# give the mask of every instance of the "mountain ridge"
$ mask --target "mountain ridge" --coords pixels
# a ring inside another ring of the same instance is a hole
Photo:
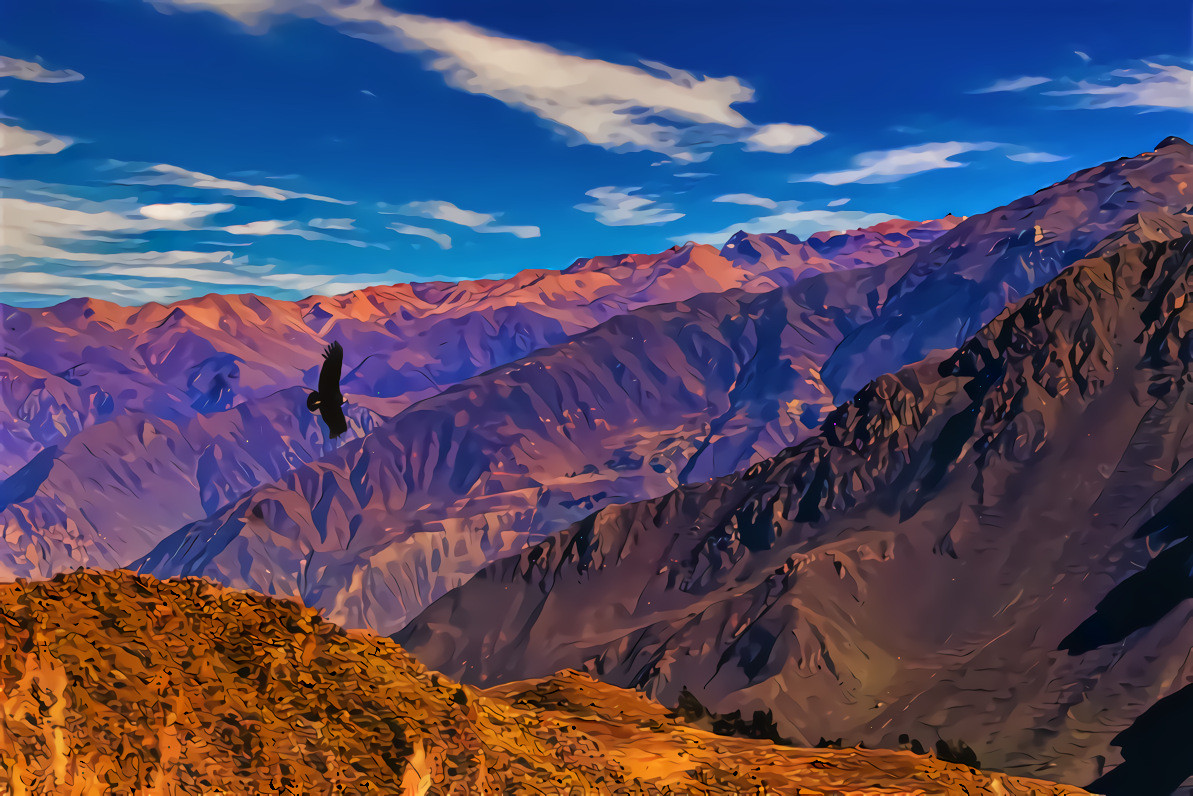
[[[715,711],[772,709],[780,731],[803,742],[844,734],[846,742],[893,746],[902,733],[933,742],[933,727],[945,727],[995,769],[1090,782],[1123,761],[1110,743],[1155,703],[1193,678],[1181,651],[1193,637],[1193,621],[1178,596],[1157,615],[1135,617],[1127,635],[1109,635],[1071,653],[1058,648],[1089,617],[1126,609],[1120,601],[1097,607],[1110,587],[1149,565],[1166,526],[1135,534],[1133,527],[1190,484],[1189,347],[1193,318],[1187,299],[1193,252],[1188,214],[1146,213],[1054,280],[1006,310],[952,356],[879,377],[829,416],[820,435],[738,474],[687,487],[651,501],[608,508],[533,548],[490,566],[438,601],[395,637],[421,659],[467,681],[489,684],[536,675],[540,669],[576,668],[673,705],[684,687]],[[1111,794],[1169,793],[1191,770],[1165,785],[1136,778]],[[1192,530],[1178,526],[1166,538],[1179,539]],[[1147,744],[1162,742],[1153,728]]]

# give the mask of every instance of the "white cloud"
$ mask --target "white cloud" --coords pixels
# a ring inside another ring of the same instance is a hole
[[[887,214],[856,211],[801,210],[799,201],[778,203],[778,213],[754,218],[744,223],[727,227],[719,232],[670,237],[671,242],[680,244],[692,242],[721,246],[739,230],[752,234],[772,233],[785,230],[804,239],[816,232],[827,230],[845,230],[863,228],[897,218]]]
[[[449,85],[465,92],[487,96],[540,117],[575,139],[616,151],[653,151],[687,163],[704,159],[713,146],[736,142],[753,151],[789,152],[823,136],[808,126],[785,124],[756,125],[731,106],[753,100],[753,89],[736,77],[702,77],[655,62],[644,61],[638,67],[572,55],[543,44],[500,35],[469,24],[391,10],[377,0],[347,0],[324,4],[307,0],[151,0],[158,9],[206,9],[225,14],[262,33],[271,16],[290,14],[313,18],[353,36],[398,51],[423,53],[427,67],[441,74]]]
[[[221,231],[232,235],[251,236],[266,236],[285,235],[294,236],[310,241],[327,241],[347,244],[357,247],[365,247],[369,245],[365,242],[337,237],[301,226],[296,221],[288,220],[267,219],[254,221],[243,224],[212,228],[208,231]]]
[[[835,207],[842,206],[850,202],[850,198],[845,197],[832,200],[827,203],[827,207]]]
[[[999,80],[987,87],[968,92],[974,94],[1009,92],[1017,92],[1052,81],[1050,78],[1038,76],[1023,76],[1016,78]]]
[[[174,203],[148,205],[140,208],[140,213],[147,218],[161,221],[174,222],[195,220],[234,209],[234,205],[225,203],[207,204]]]
[[[1062,161],[1069,158],[1066,156],[1061,156],[1046,152],[1032,152],[1027,152],[1015,153],[1007,155],[1008,159],[1018,162],[1027,163],[1045,163]]]
[[[387,226],[398,234],[424,237],[430,239],[439,245],[441,249],[447,250],[451,248],[452,242],[450,236],[429,228],[415,226],[397,222],[393,222]]]
[[[683,217],[684,213],[676,212],[672,206],[658,201],[657,197],[645,195],[635,195],[642,188],[638,187],[621,188],[613,186],[604,186],[587,191],[586,195],[595,198],[595,202],[574,205],[577,209],[594,214],[598,222],[607,226],[657,225],[671,222]]]
[[[192,188],[216,190],[232,195],[241,196],[259,197],[282,201],[290,199],[305,199],[345,205],[353,203],[324,196],[294,192],[270,186],[252,184],[234,180],[225,179],[167,164],[157,164],[144,169],[135,175],[120,177],[113,181],[117,184],[130,185],[169,185]]]
[[[750,151],[762,151],[776,153],[789,153],[795,149],[815,142],[824,138],[824,134],[807,125],[795,125],[782,123],[765,125],[759,128],[745,139],[744,148]]]
[[[1084,52],[1075,49],[1074,54],[1078,56],[1083,62],[1088,63],[1092,60],[1091,56]]]
[[[157,259],[123,260],[115,258],[95,262],[89,266],[68,266],[56,269],[43,263],[25,262],[11,258],[0,258],[0,293],[27,294],[39,297],[41,303],[77,296],[87,296],[127,304],[140,304],[151,301],[168,302],[205,294],[217,290],[227,292],[258,292],[267,287],[271,294],[288,293],[292,299],[314,294],[337,294],[377,285],[411,281],[413,274],[394,270],[378,273],[279,273],[270,266],[257,267],[225,259],[222,268],[176,267],[192,253],[160,252]],[[210,255],[206,261],[215,264]]]
[[[70,140],[57,137],[48,133],[25,129],[18,126],[0,123],[0,156],[39,154],[57,154],[72,144]]]
[[[0,56],[0,77],[13,77],[17,79],[33,82],[50,83],[72,82],[82,80],[84,76],[75,70],[51,70],[39,64],[10,57]]]
[[[312,218],[308,223],[310,227],[318,229],[347,231],[356,229],[353,218]]]
[[[1078,107],[1092,109],[1127,107],[1138,107],[1161,109],[1193,110],[1193,71],[1176,65],[1167,65],[1144,61],[1146,68],[1127,68],[1114,70],[1097,82],[1077,81],[1071,89],[1045,91],[1046,96],[1074,96],[1080,98]]]
[[[714,198],[712,202],[729,203],[751,206],[757,206],[769,209],[775,209],[778,203],[774,200],[749,194],[739,193],[724,195]]]
[[[997,144],[953,141],[933,143],[890,150],[863,153],[854,158],[854,168],[835,172],[828,172],[797,179],[801,182],[818,182],[830,185],[839,185],[853,183],[887,183],[897,181],[909,176],[931,170],[962,167],[968,164],[950,160],[953,156],[972,151],[992,149]]]
[[[433,219],[469,228],[480,233],[500,233],[511,234],[520,238],[532,238],[541,236],[541,230],[536,226],[495,225],[496,215],[463,209],[450,202],[438,200],[408,202],[392,212],[402,215]]]

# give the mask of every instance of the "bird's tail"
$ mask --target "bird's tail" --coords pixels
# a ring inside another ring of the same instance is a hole
[[[312,412],[318,411],[321,401],[321,395],[317,392],[312,392],[308,394],[306,401],[307,408]]]

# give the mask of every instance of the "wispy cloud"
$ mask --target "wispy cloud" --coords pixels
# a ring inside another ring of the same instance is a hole
[[[999,80],[989,86],[968,92],[974,94],[1009,92],[1017,92],[1050,82],[1051,78],[1038,76],[1023,76],[1016,78]]]
[[[387,226],[399,234],[412,236],[423,237],[431,240],[438,244],[440,248],[446,250],[451,248],[452,244],[452,240],[450,236],[430,228],[414,226],[398,222],[393,222]]]
[[[310,227],[318,229],[347,231],[356,229],[353,218],[312,218],[308,223]]]
[[[0,77],[11,77],[25,81],[45,83],[58,83],[79,81],[83,79],[83,75],[76,71],[68,69],[62,70],[51,70],[39,64],[10,57],[0,56]]]
[[[214,289],[232,292],[258,292],[267,287],[273,295],[286,294],[295,299],[314,294],[340,294],[376,285],[412,281],[413,274],[394,270],[378,273],[307,273],[279,272],[272,266],[249,266],[247,262],[228,259],[219,262],[220,268],[180,266],[191,253],[162,252],[158,258],[123,263],[100,261],[88,267],[58,267],[42,263],[23,262],[17,258],[0,256],[0,291],[11,302],[16,294],[34,297],[16,302],[25,305],[47,304],[59,299],[83,295],[124,304],[140,304],[148,301],[169,302],[204,294]]]
[[[728,194],[716,197],[711,201],[721,203],[729,203],[750,206],[757,206],[769,209],[775,209],[778,204],[775,200],[750,194],[740,193],[735,194]]]
[[[259,197],[276,200],[304,199],[346,205],[351,202],[313,194],[301,193],[266,185],[252,184],[236,180],[225,179],[167,164],[158,164],[139,168],[133,165],[115,162],[114,166],[118,168],[132,167],[137,170],[134,174],[117,176],[112,182],[121,185],[167,185],[220,191],[229,195],[251,197]]]
[[[845,205],[851,201],[847,196],[842,198],[838,198],[828,202],[827,205],[829,207],[836,207]]]
[[[689,241],[721,246],[739,230],[752,234],[772,233],[784,230],[805,239],[815,232],[827,230],[846,230],[866,227],[896,218],[888,214],[857,211],[839,211],[820,209],[802,209],[802,203],[795,201],[775,202],[774,209],[779,212],[753,218],[745,222],[729,226],[717,232],[676,236],[669,239],[675,243],[685,243]]]
[[[1073,97],[1075,102],[1067,108],[1094,109],[1137,107],[1154,110],[1171,109],[1193,111],[1193,71],[1176,63],[1161,63],[1154,60],[1137,61],[1137,66],[1116,69],[1105,73],[1094,72],[1090,67],[1092,59],[1085,52],[1073,51],[1083,62],[1077,68],[1081,77],[1068,76],[1055,78],[1028,76],[1002,80],[972,93],[1015,92],[1038,88],[1041,95],[1057,97]]]
[[[520,238],[532,238],[541,236],[541,230],[536,226],[496,225],[497,215],[463,209],[450,202],[440,200],[412,201],[393,210],[395,214],[438,220],[457,225],[467,227],[478,233],[498,233],[511,234]]]
[[[239,20],[256,32],[264,32],[271,17],[288,14],[314,18],[345,33],[397,51],[423,53],[426,67],[441,74],[450,86],[469,93],[490,96],[510,106],[533,113],[573,139],[618,151],[653,151],[687,163],[704,159],[712,147],[734,142],[751,151],[788,152],[824,137],[812,127],[787,123],[757,125],[732,107],[753,100],[754,90],[737,77],[703,77],[649,60],[633,66],[569,54],[547,45],[501,35],[469,24],[395,11],[375,0],[351,0],[323,5],[302,0],[150,0],[160,10],[209,9]]]
[[[1193,111],[1193,71],[1174,64],[1163,64],[1144,61],[1144,68],[1127,68],[1114,70],[1096,81],[1084,80],[1073,83],[1071,87],[1042,92],[1050,96],[1072,96],[1078,98],[1080,108],[1097,109],[1127,107],[1139,107],[1153,109],[1172,109]]]
[[[14,125],[0,123],[0,156],[26,155],[37,154],[57,154],[73,143],[68,139],[58,137],[48,133],[27,129]]]
[[[1068,157],[1045,152],[1029,152],[1012,153],[1007,155],[1008,159],[1018,162],[1027,163],[1046,163],[1062,161],[1068,159]]]
[[[233,235],[254,236],[293,236],[310,241],[324,241],[341,243],[357,247],[365,247],[378,244],[371,244],[361,241],[338,237],[321,232],[302,225],[298,221],[290,220],[267,219],[253,221],[242,224],[216,228],[208,228],[212,231],[218,231]]]
[[[962,142],[953,141],[931,143],[883,151],[873,151],[860,154],[853,159],[854,168],[817,174],[806,177],[794,178],[798,182],[816,182],[832,185],[859,183],[869,184],[894,182],[913,175],[933,170],[962,167],[968,164],[952,160],[951,158],[967,152],[991,149],[998,145],[990,142]]]
[[[212,215],[228,211],[234,209],[234,205],[226,203],[204,204],[182,203],[163,203],[149,205],[141,207],[139,212],[142,216],[159,221],[172,222],[182,222],[202,219]]]
[[[684,213],[676,212],[671,205],[658,201],[657,196],[638,194],[640,187],[627,187],[603,186],[587,191],[586,195],[595,198],[595,202],[574,205],[577,209],[593,214],[598,222],[607,226],[628,226],[665,224],[684,217]]]

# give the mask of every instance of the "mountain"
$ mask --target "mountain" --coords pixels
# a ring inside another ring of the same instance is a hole
[[[1193,773],[1189,649],[1193,642],[1190,581],[1193,430],[1193,233],[1189,213],[1141,213],[1054,279],[1002,313],[955,352],[873,380],[826,419],[818,435],[740,473],[684,487],[658,499],[605,509],[529,550],[489,566],[429,608],[395,638],[424,662],[468,683],[490,685],[572,667],[675,706],[685,689],[714,712],[772,710],[779,734],[804,744],[824,737],[891,748],[904,736],[929,744],[963,742],[991,769],[1075,782],[1095,782],[1092,791],[1135,796],[1170,793]]]
[[[858,795],[903,792],[1077,796],[1079,789],[992,774],[910,753],[846,749],[791,749],[761,741],[721,737],[684,724],[662,707],[574,672],[489,692],[462,686],[424,668],[389,640],[342,630],[297,604],[226,590],[201,581],[163,582],[126,573],[82,571],[45,582],[0,585],[0,772],[13,794],[98,792],[263,794],[340,793],[446,794],[563,792],[580,794],[715,793],[790,794],[847,790]]]
[[[977,218],[930,243],[912,259],[872,319],[849,332],[824,368],[824,378],[842,402],[872,379],[923,359],[933,350],[954,350],[1009,304],[1019,300],[1089,252],[1093,246],[1141,212],[1160,209],[1179,211],[1193,206],[1193,149],[1185,140],[1172,136],[1160,142],[1153,152],[1079,171],[1065,180]]]
[[[59,446],[84,427],[135,410],[171,421],[217,412],[290,385],[314,385],[325,344],[336,338],[346,346],[345,391],[388,415],[455,382],[554,343],[631,308],[746,284],[759,272],[721,259],[711,246],[674,248],[658,255],[624,255],[577,262],[570,271],[526,270],[511,278],[373,287],[334,297],[314,296],[299,302],[286,302],[250,295],[211,295],[166,306],[123,307],[92,299],[74,299],[46,309],[0,306],[4,335],[3,407],[8,414],[0,473],[7,474],[46,447]]]
[[[260,484],[266,484],[364,434],[385,417],[461,379],[642,305],[740,285],[743,295],[796,283],[810,275],[877,264],[949,229],[954,219],[937,222],[887,222],[872,230],[816,235],[803,244],[786,240],[763,257],[724,258],[707,246],[678,247],[662,254],[607,257],[579,261],[563,272],[531,271],[504,281],[376,288],[340,297],[295,303],[269,302],[250,296],[215,297],[134,311],[106,305],[104,321],[91,305],[72,301],[44,311],[12,310],[9,328],[29,327],[7,340],[27,347],[26,355],[51,368],[81,357],[87,364],[56,376],[14,359],[0,359],[0,365],[24,375],[0,382],[16,412],[2,421],[6,454],[25,463],[0,484],[0,526],[11,543],[0,567],[9,576],[48,575],[81,565],[119,566],[147,553],[164,535],[213,513]],[[298,384],[314,385],[323,340],[342,339],[348,352],[343,384],[355,422],[351,433],[333,443],[305,409]],[[159,365],[152,373],[134,371],[144,361]]]
[[[822,267],[766,294],[732,291],[634,310],[560,344],[461,383],[389,420],[364,439],[245,496],[235,504],[166,538],[134,567],[162,576],[204,574],[228,585],[297,596],[342,624],[394,633],[430,601],[486,566],[609,504],[664,495],[674,487],[738,471],[816,433],[833,405],[833,387],[822,375],[854,332],[883,317],[889,293],[939,299],[939,279],[921,279],[910,287],[908,274],[947,272],[981,282],[1019,270],[1044,282],[1061,267],[1052,258],[1117,230],[1131,207],[1181,210],[1193,178],[1188,148],[1166,142],[1155,151],[1086,171],[1010,206],[931,228],[881,227],[886,243],[828,234],[797,244],[790,235],[734,236],[721,253],[750,262],[812,261],[806,250],[849,258],[850,267]],[[1007,219],[1048,224],[1050,247],[1037,252],[1035,241]],[[988,306],[975,302],[963,325],[979,329]],[[869,266],[858,258],[895,254]]]

